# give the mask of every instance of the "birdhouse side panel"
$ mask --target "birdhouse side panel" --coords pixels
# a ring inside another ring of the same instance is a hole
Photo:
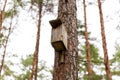
[[[64,44],[67,50],[67,32],[64,25],[62,23],[62,39]]]

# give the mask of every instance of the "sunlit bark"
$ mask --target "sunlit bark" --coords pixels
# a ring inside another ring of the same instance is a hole
[[[100,17],[101,29],[102,43],[104,54],[104,61],[106,73],[107,80],[112,80],[112,75],[110,71],[110,65],[108,57],[107,46],[105,33],[104,24],[103,14],[101,4],[101,0],[98,0],[98,4]]]
[[[4,17],[5,7],[6,9],[7,0],[5,0],[4,3],[2,11],[0,13],[0,34],[1,36],[2,25]]]
[[[84,20],[85,32],[86,46],[86,52],[87,64],[88,78],[90,80],[92,79],[90,79],[92,75],[91,76],[92,72],[91,63],[90,50],[90,45],[88,40],[88,36],[87,23],[86,10],[86,4],[85,0],[83,0],[84,8]]]
[[[40,31],[41,23],[41,19],[42,15],[41,17],[42,11],[42,2],[41,0],[38,4],[39,11],[39,15],[37,16],[39,16],[38,23],[38,27],[37,25],[38,29],[37,28],[38,32],[37,30],[36,44],[35,49],[33,57],[32,70],[32,72],[31,72],[29,80],[34,80],[32,79],[37,80],[38,64],[38,59],[39,49],[40,41],[39,43],[40,39]]]
[[[0,67],[0,77],[1,75],[2,69],[3,67],[6,54],[6,51],[8,42],[12,29],[13,16],[12,14],[11,19],[10,26],[8,30],[9,30],[8,33],[7,37],[5,41],[5,42],[4,46],[3,44],[4,48],[2,59]]]

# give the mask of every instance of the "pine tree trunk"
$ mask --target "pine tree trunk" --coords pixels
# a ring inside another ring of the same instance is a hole
[[[3,7],[3,9],[0,13],[0,34],[1,36],[2,25],[4,17],[5,7],[6,9],[7,0],[5,0]]]
[[[59,52],[55,52],[55,58],[54,67],[53,80],[77,80],[78,78],[78,52],[77,45],[78,47],[77,31],[77,26],[76,11],[76,0],[59,0],[58,14],[58,18],[61,19],[62,23],[64,23],[65,26],[68,34],[68,49],[65,51]],[[64,54],[64,62],[62,63],[60,63],[60,54]]]
[[[38,56],[39,50],[40,41],[39,43],[40,39],[40,29],[41,23],[41,19],[42,15],[41,17],[42,11],[42,2],[41,0],[38,4],[39,9],[39,13],[38,26],[37,36],[36,41],[36,45],[33,57],[32,70],[29,80],[33,80],[34,77],[34,80],[37,80],[37,76],[38,68],[38,58],[39,54]]]
[[[92,73],[91,62],[90,51],[90,47],[88,39],[88,33],[87,28],[87,24],[86,11],[86,5],[85,0],[83,0],[84,8],[84,20],[85,32],[86,46],[86,51],[87,55],[86,53],[87,57],[86,55],[87,59],[87,66],[88,76],[88,80],[92,80],[91,79],[92,74],[91,76]]]
[[[101,29],[102,43],[104,54],[104,60],[105,68],[106,72],[107,80],[112,80],[112,76],[110,70],[110,66],[108,56],[107,48],[106,39],[104,26],[104,22],[102,10],[101,4],[101,0],[98,0],[98,4],[100,17]]]
[[[11,32],[12,28],[13,16],[12,14],[11,19],[10,25],[9,29],[8,34],[5,41],[4,49],[2,59],[0,67],[0,76],[1,78],[1,74],[4,64],[6,53],[8,43]]]

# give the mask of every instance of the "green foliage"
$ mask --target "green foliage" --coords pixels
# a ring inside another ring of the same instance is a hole
[[[84,37],[85,33],[85,32],[81,30],[81,31],[78,32],[79,35],[83,35]]]
[[[3,65],[3,71],[2,69],[3,72],[0,77],[0,80],[5,80],[5,77],[12,76],[14,73],[14,71],[10,69],[10,67],[6,64]],[[11,64],[11,63],[10,62],[10,64]]]
[[[100,57],[98,51],[99,53],[99,50],[95,45],[91,44],[90,47],[91,59],[91,61],[95,64],[99,65],[103,62],[103,58]]]
[[[77,19],[77,28],[78,36],[82,36],[85,40],[85,33],[84,26],[79,19],[78,21]],[[88,37],[91,33],[92,32],[88,32]],[[89,39],[90,41],[90,38]]]
[[[17,13],[17,10],[13,9],[15,10],[12,9],[6,12],[5,13],[5,18],[4,16],[5,19],[11,17],[13,15],[17,15],[18,11]]]
[[[4,75],[9,76],[11,76],[14,72],[11,70],[10,69],[7,65],[5,65],[3,66],[4,70]]]
[[[33,56],[32,55],[28,55],[26,59],[22,59],[24,58],[20,59],[23,61],[21,63],[26,67],[30,66],[32,64]]]
[[[88,77],[86,67],[87,63],[86,56],[86,46],[84,45],[82,46],[81,47],[80,52],[78,60],[79,64],[79,68],[78,66],[79,70],[78,73],[80,74],[84,74],[83,75],[81,78],[81,79],[88,80]],[[103,62],[103,57],[102,59],[99,55],[99,50],[95,45],[91,44],[90,46],[91,56],[91,62],[93,66],[93,69],[95,65],[98,66],[100,66]],[[92,80],[100,80],[104,77],[103,76],[99,74],[100,75],[96,74],[93,70],[93,72],[92,76],[91,74]]]
[[[1,75],[0,80],[4,79],[2,80],[4,80],[7,75],[9,77],[10,76],[14,77],[15,80],[28,80],[29,77],[31,72],[32,62],[33,57],[32,55],[28,55],[28,56],[25,57],[27,58],[21,58],[20,63],[16,64],[14,64],[10,61],[9,60],[10,64],[5,66],[4,65],[2,77]],[[13,23],[12,25],[17,22],[14,22],[17,16],[19,15],[21,8],[25,8],[26,5],[29,5],[26,7],[29,7],[30,3],[27,3],[30,1],[20,0],[12,0],[8,2],[8,4],[10,7],[6,9],[4,15],[5,13],[3,28],[2,30],[3,34],[0,35],[0,46],[5,43],[4,42],[6,39],[6,35],[8,34],[4,34],[4,33],[8,33],[9,28],[8,24],[9,25],[8,23],[10,22],[12,16],[13,18]],[[38,66],[39,66],[38,69],[38,78],[40,79],[44,79],[46,80],[48,77],[49,76],[45,74],[47,73],[52,74],[53,70],[54,69],[50,69],[46,66],[46,62],[44,61],[39,61]],[[35,2],[31,3],[34,4],[31,6],[34,6],[36,10],[37,11],[39,7],[37,6],[41,3],[44,5],[46,6],[44,7],[48,7],[52,9],[54,9],[50,7],[50,5],[54,6],[53,5],[51,0],[45,0],[45,2],[43,3],[42,3],[43,1],[44,0],[30,0]],[[19,73],[15,71],[12,71],[10,67],[11,66],[15,66],[19,67]],[[33,14],[39,14],[37,13],[33,12],[35,13]],[[14,57],[16,56],[11,56]],[[16,57],[18,57],[17,55]],[[36,19],[36,16],[35,17]]]
[[[54,13],[53,12],[54,7],[53,0],[31,0],[30,3],[31,1],[31,5],[30,9],[34,10],[33,6],[37,7],[35,8],[38,9],[40,4],[42,4],[42,5],[44,8],[43,13],[48,13],[46,12],[50,13]]]
[[[30,73],[30,68],[32,64],[32,57],[33,59],[32,55],[28,55],[28,57],[27,55],[25,59],[22,58],[21,61],[21,63],[23,67],[20,67],[20,74],[14,74],[14,76],[15,80],[25,80],[29,79]]]
[[[117,43],[115,47],[116,51],[115,55],[113,55],[113,59],[111,59],[111,63],[118,62],[120,63],[120,45],[118,44]]]
[[[111,66],[113,66],[111,72],[112,70],[112,75],[116,75],[120,76],[120,69],[119,71],[120,65],[119,67],[120,63],[120,45],[118,44],[117,43],[115,47],[116,51],[114,56],[113,54],[113,58],[109,61],[111,62]]]
[[[91,77],[92,80],[102,80],[103,76],[101,75],[92,74]],[[89,80],[88,75],[84,75],[83,78],[83,80]]]
[[[18,75],[15,75],[15,79],[18,80],[27,80],[29,78],[30,74],[31,68],[33,57],[32,55],[28,55],[28,57],[27,55],[25,59],[22,58],[21,60],[21,64],[24,66],[21,68],[21,71],[22,73]],[[46,66],[46,62],[42,60],[43,61],[41,61],[37,64],[41,66],[38,67],[38,79],[46,79],[47,78],[47,74],[46,76],[44,72],[47,72],[52,73],[48,71],[50,71],[50,69]]]
[[[92,62],[97,64],[102,62],[102,58],[100,57],[98,51],[99,53],[99,50],[95,45],[91,44],[90,47],[91,58]],[[82,55],[80,55],[84,58],[82,59],[86,58],[86,46],[84,45],[83,47],[82,45],[80,51]]]
[[[4,64],[3,68],[3,72],[1,76],[0,75],[0,80],[4,80],[7,76],[8,78],[12,76],[14,79],[15,80],[28,80],[31,72],[32,58],[34,57],[32,55],[28,55],[28,56],[25,57],[27,58],[21,58],[21,60],[19,64],[15,64],[10,61],[6,62],[10,64],[5,65],[7,64]],[[44,80],[42,79],[48,80],[52,78],[50,76],[51,74],[52,77],[53,68],[51,68],[51,69],[46,66],[46,62],[42,60],[40,62],[39,60],[38,66],[39,64],[38,69],[38,80]],[[11,66],[15,66],[13,67],[19,66],[19,68],[17,72],[13,70],[11,70]],[[17,58],[19,56],[13,55],[12,56]],[[49,72],[50,75],[47,75]]]
[[[30,75],[30,71],[28,69],[24,74],[16,75],[18,76],[14,75],[15,80],[28,80]]]
[[[44,13],[48,12],[49,13],[53,13],[54,11],[54,4],[53,0],[44,0],[43,5],[44,7],[45,5],[45,8]]]
[[[27,1],[21,0],[12,0],[14,4],[14,7],[19,7],[24,8],[25,6]]]
[[[5,35],[1,34],[0,35],[0,48],[3,42],[2,43],[3,40],[3,36]]]
[[[51,69],[50,68],[48,72],[50,72],[52,76],[54,71],[53,66]]]
[[[4,76],[2,74],[0,77],[0,80],[4,80]]]
[[[120,76],[120,71],[118,70],[114,71],[112,71],[112,75],[116,75]]]
[[[11,16],[15,16],[19,13],[19,9],[17,8],[21,8],[19,7],[24,8],[25,7],[25,3],[27,2],[23,2],[22,0],[13,0],[9,2],[10,6],[12,6],[10,9],[9,7],[7,11],[5,11],[4,16],[5,14],[4,18],[7,19],[5,18],[10,18]]]
[[[84,24],[83,26],[80,20],[77,20],[77,28],[78,36],[82,36],[80,35],[85,36],[85,31],[83,30],[84,26]]]
[[[44,1],[42,0],[31,0],[31,4],[34,5],[36,5],[37,3],[37,5],[42,3]]]
[[[2,33],[1,32],[0,39],[0,49],[2,47],[6,40],[6,36]]]
[[[6,2],[9,4],[5,6],[11,6],[5,10],[4,14],[4,18],[3,23],[5,23],[1,26],[3,26],[2,29],[2,34],[0,34],[0,47],[4,44],[7,36],[8,36],[8,32],[10,32],[11,34],[12,31],[9,31],[10,25],[9,21],[12,17],[13,18],[18,15],[19,11],[18,7],[19,9],[21,7],[22,9],[25,5],[23,4],[26,4],[21,0],[13,0]],[[12,30],[14,28],[10,29]],[[16,21],[16,23],[17,23],[17,22]],[[7,34],[6,35],[6,33],[7,33]],[[23,6],[23,5],[24,5],[24,6]]]
[[[84,28],[84,26],[79,19],[78,21],[77,19],[77,28],[79,29]]]
[[[44,61],[40,61],[39,63],[40,67],[39,67],[38,71],[46,70],[48,68],[44,65],[46,65],[46,62]]]
[[[78,65],[79,72],[78,70],[79,75],[81,75],[81,77],[79,77],[79,79],[88,80],[87,69],[86,68],[87,64],[86,55],[86,48],[85,44],[81,44],[78,48],[79,48],[79,56],[78,60],[79,66]],[[101,66],[101,65],[103,62],[103,57],[102,59],[99,55],[99,50],[95,45],[91,44],[90,45],[90,52],[91,56],[90,54],[91,58],[91,66],[93,66],[93,70],[94,70],[94,67],[97,66]],[[78,37],[82,37],[82,39],[85,39],[85,32],[84,25],[81,24],[81,21],[78,20],[77,25]],[[95,74],[97,73],[93,71],[93,73],[91,76],[92,80],[100,80],[104,77],[101,75]],[[90,35],[90,31],[88,34]],[[91,38],[88,39],[91,40]]]

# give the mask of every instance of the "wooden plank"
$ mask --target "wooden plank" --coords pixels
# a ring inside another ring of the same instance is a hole
[[[61,25],[56,28],[52,28],[52,30],[51,41],[52,45],[56,51],[62,51],[67,50],[67,32],[63,24]]]

